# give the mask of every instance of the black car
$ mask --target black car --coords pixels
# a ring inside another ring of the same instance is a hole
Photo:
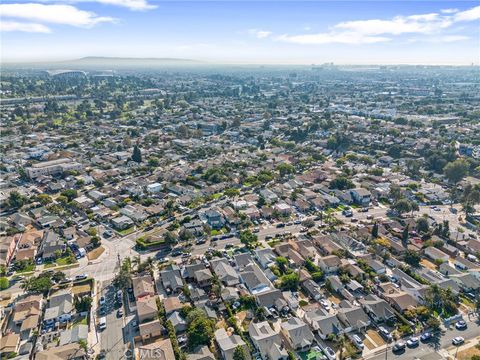
[[[400,352],[405,350],[406,348],[406,343],[402,341],[398,341],[397,344],[396,342],[392,348],[392,351],[395,352]]]
[[[425,332],[427,333],[423,333],[420,337],[420,340],[423,342],[427,342],[433,338],[433,334],[429,332]]]

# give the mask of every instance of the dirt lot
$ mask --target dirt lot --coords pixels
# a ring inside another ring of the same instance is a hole
[[[425,259],[422,259],[420,262],[420,264],[427,268],[428,268],[432,270],[436,270],[436,268],[437,268],[435,264]]]
[[[371,329],[367,331],[368,336],[374,341],[377,346],[380,346],[385,344],[385,342],[381,336],[374,330]]]
[[[87,255],[88,260],[96,260],[105,250],[106,249],[102,246],[99,247],[89,252]]]
[[[460,360],[467,360],[471,359],[474,355],[479,355],[480,357],[480,350],[474,346],[467,349],[460,351],[459,351],[457,359]]]
[[[370,350],[374,349],[375,347],[375,346],[369,339],[365,338],[363,342],[366,347]]]

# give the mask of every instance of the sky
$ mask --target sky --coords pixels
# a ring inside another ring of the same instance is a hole
[[[253,1],[97,0],[1,0],[0,9],[0,50],[2,62],[15,62],[68,60],[87,56],[184,58],[216,63],[269,64],[318,64],[329,62],[340,64],[442,64],[461,65],[480,64],[480,1],[404,0],[377,1]]]

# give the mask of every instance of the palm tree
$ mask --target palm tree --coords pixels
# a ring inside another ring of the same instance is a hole
[[[339,346],[339,351],[340,351],[339,355],[339,359],[342,360],[344,359],[344,348],[346,344],[347,341],[345,336],[343,335],[341,335],[337,337],[337,342]]]
[[[132,261],[132,265],[138,269],[138,267],[139,267],[141,263],[141,259],[139,255],[138,255],[134,257]]]

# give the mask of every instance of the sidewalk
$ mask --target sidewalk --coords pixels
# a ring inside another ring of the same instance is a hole
[[[447,359],[469,359],[478,352],[480,356],[480,350],[474,348],[480,343],[480,336],[476,337],[465,341],[465,344],[459,347],[451,346],[446,349],[439,350],[439,353]],[[472,350],[470,351],[467,350]]]

